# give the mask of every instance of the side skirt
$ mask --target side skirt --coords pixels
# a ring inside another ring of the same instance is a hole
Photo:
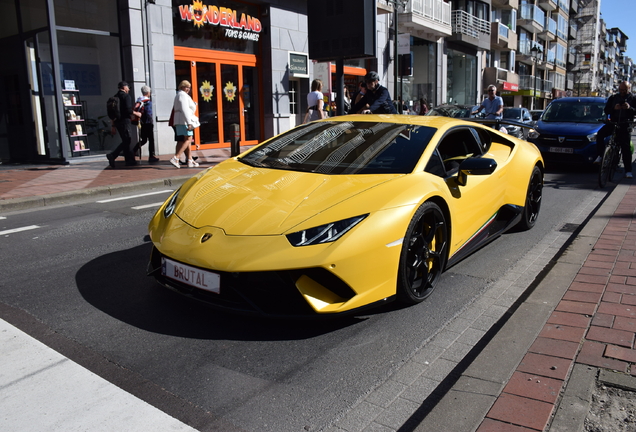
[[[451,267],[497,237],[516,225],[520,220],[524,209],[522,206],[510,205],[504,205],[451,257],[449,259],[446,268]]]

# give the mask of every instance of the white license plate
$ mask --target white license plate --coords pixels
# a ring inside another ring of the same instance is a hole
[[[551,147],[549,149],[550,152],[555,153],[568,153],[572,154],[573,152],[573,148],[552,147]]]
[[[195,268],[166,258],[162,258],[162,275],[175,280],[186,284],[195,287],[211,292],[219,294],[220,292],[220,275],[215,273]]]

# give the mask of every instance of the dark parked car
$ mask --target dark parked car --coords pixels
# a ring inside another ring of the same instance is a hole
[[[503,119],[508,120],[514,121],[526,124],[532,124],[532,118],[530,112],[527,108],[520,107],[520,108],[509,107],[505,107],[503,113]],[[527,135],[527,129],[519,126],[504,124],[504,127],[509,134],[518,138],[525,139]]]
[[[539,149],[547,162],[560,162],[584,164],[592,164],[597,155],[596,146],[597,133],[604,123],[604,110],[606,99],[599,97],[569,97],[554,100],[549,105],[535,126],[535,131],[529,135],[529,141],[533,142]]]
[[[429,111],[426,115],[433,116],[440,116],[456,118],[473,118],[472,111],[478,107],[475,105],[454,105],[448,104],[446,105],[441,105],[431,109]]]

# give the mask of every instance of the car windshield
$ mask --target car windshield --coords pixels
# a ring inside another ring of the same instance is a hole
[[[239,159],[242,162],[251,166],[329,174],[403,174],[412,172],[415,166],[436,130],[430,127],[389,123],[367,122],[316,122],[298,127],[279,136]]]
[[[511,108],[509,109],[504,109],[503,114],[503,118],[505,119],[520,120],[521,118],[521,109],[519,108]]]
[[[431,109],[427,115],[436,116],[442,116],[456,118],[470,118],[471,109],[470,107],[450,106],[440,106],[435,108]]]
[[[571,102],[557,102],[555,101],[548,106],[541,119],[545,122],[565,122],[588,123],[595,123],[602,122],[604,118],[604,112],[605,102],[581,102],[577,101]]]

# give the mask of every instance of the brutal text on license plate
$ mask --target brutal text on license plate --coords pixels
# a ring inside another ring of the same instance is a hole
[[[573,153],[573,148],[552,147],[551,148],[550,146],[549,151],[552,153]]]
[[[220,275],[215,273],[195,268],[166,258],[162,258],[162,275],[167,277],[198,288],[215,293],[220,293]]]

